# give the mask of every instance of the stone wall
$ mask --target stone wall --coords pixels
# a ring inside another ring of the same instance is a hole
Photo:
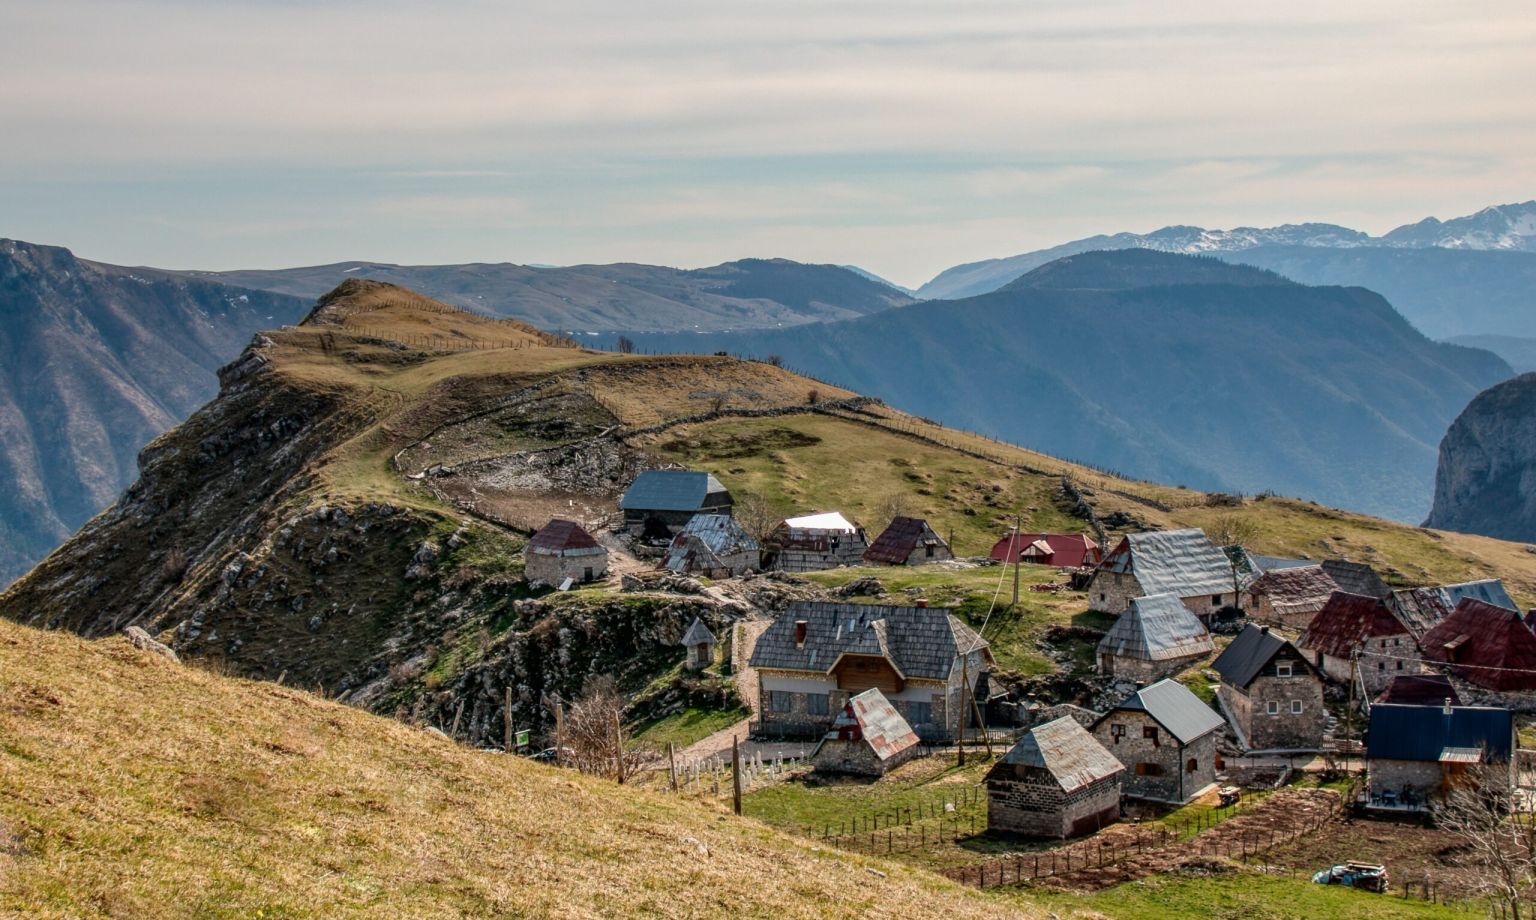
[[[1099,673],[1142,683],[1149,684],[1181,672],[1191,665],[1201,660],[1205,655],[1198,655],[1155,661],[1123,655],[1099,655]]]
[[[1315,605],[1310,605],[1300,610],[1288,610],[1283,613],[1276,611],[1272,598],[1266,594],[1255,595],[1246,591],[1244,608],[1249,619],[1260,624],[1276,626],[1299,632],[1305,631],[1327,600],[1320,601]]]
[[[1230,702],[1240,697],[1246,720],[1241,727],[1249,750],[1291,749],[1302,750],[1317,750],[1321,748],[1327,715],[1324,705],[1322,681],[1312,672],[1298,667],[1291,678],[1274,676],[1272,667],[1267,672],[1255,678],[1245,692],[1222,683],[1223,696]],[[1300,712],[1294,712],[1293,703],[1300,703]],[[1277,712],[1270,712],[1270,703],[1276,704]]]
[[[1129,607],[1132,600],[1147,594],[1133,575],[1099,569],[1094,575],[1088,589],[1090,609],[1115,614],[1124,613]],[[1219,594],[1204,594],[1182,598],[1184,604],[1193,613],[1205,621],[1224,606],[1235,605],[1237,597],[1235,592],[1229,590]],[[1220,599],[1213,603],[1213,598]]]
[[[1215,781],[1216,731],[1211,732],[1184,747],[1145,712],[1116,710],[1100,722],[1094,732],[1096,739],[1116,756],[1126,768],[1123,784],[1124,795],[1167,802],[1185,802]],[[1147,730],[1156,731],[1156,738],[1147,737]],[[1189,771],[1190,760],[1194,762],[1195,770]]]
[[[914,745],[883,761],[875,754],[873,748],[863,740],[854,741],[829,738],[822,741],[814,753],[812,760],[815,770],[819,772],[874,776],[880,776],[912,759],[917,753],[918,747]]]
[[[567,577],[578,583],[599,579],[607,576],[607,552],[578,555],[556,555],[544,553],[527,552],[525,558],[525,577],[531,583],[541,583],[558,587]]]
[[[1063,792],[1055,778],[1043,769],[1001,764],[987,778],[988,830],[1059,839],[1091,832],[1118,820],[1121,789],[1121,774],[1105,778],[1068,794]]]
[[[1374,800],[1384,793],[1390,793],[1400,799],[1406,790],[1417,795],[1424,803],[1438,796],[1442,779],[1442,769],[1438,763],[1373,758],[1368,761],[1367,775],[1370,800]]]

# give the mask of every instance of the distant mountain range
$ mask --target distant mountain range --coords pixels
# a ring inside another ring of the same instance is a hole
[[[860,270],[831,265],[809,265],[782,259],[746,259],[701,269],[688,270],[628,263],[539,268],[508,263],[413,266],[366,262],[347,262],[292,269],[184,273],[190,277],[284,293],[312,300],[350,278],[366,278],[398,284],[454,305],[497,316],[522,320],[544,329],[575,332],[660,332],[771,328],[852,318],[913,302],[913,298],[881,279]]]
[[[1380,295],[1358,288],[1306,286],[1249,266],[1143,249],[1087,252],[1052,262],[988,294],[960,300],[921,303],[850,321],[731,335],[639,337],[646,349],[712,351],[781,356],[791,366],[880,397],[908,411],[1140,477],[1206,489],[1253,493],[1269,489],[1414,523],[1428,511],[1438,443],[1451,421],[1478,391],[1512,375],[1508,365],[1491,353],[1432,341],[1413,328]]]
[[[1332,224],[1311,223],[1267,228],[1239,228],[1225,231],[1173,225],[1147,234],[1123,233],[1096,236],[1017,256],[971,263],[947,269],[915,292],[922,299],[956,299],[991,292],[1041,265],[1078,252],[1140,248],[1187,254],[1208,253],[1229,261],[1272,269],[1301,283],[1363,286],[1382,294],[1425,334],[1438,338],[1462,335],[1536,335],[1536,200],[1525,203],[1486,208],[1476,214],[1442,222],[1432,218],[1398,228],[1380,237]]]
[[[216,369],[239,353],[255,331],[299,320],[309,307],[308,301],[285,295],[240,288],[148,269],[130,269],[83,260],[60,248],[0,239],[0,487],[0,587],[12,580],[113,500],[137,476],[136,455],[147,442],[180,421],[217,392]]]

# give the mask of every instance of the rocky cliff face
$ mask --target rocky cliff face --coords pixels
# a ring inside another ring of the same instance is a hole
[[[255,331],[297,320],[307,305],[301,299],[142,269],[128,269],[80,260],[64,249],[0,239],[0,586],[11,581],[104,507],[134,479],[136,455],[142,447],[216,393],[215,369],[235,356]]]
[[[1434,504],[1426,526],[1522,541],[1536,541],[1536,373],[1527,373],[1485,390],[1477,395],[1450,427],[1440,446]]]

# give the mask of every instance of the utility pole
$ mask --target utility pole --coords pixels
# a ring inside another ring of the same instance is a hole
[[[554,706],[555,724],[556,728],[555,735],[555,762],[557,766],[563,766],[564,747],[563,742],[563,702],[556,698]]]
[[[626,779],[624,742],[623,738],[622,723],[618,712],[613,713],[613,723],[616,765],[617,782],[622,785]]]
[[[1358,670],[1359,647],[1351,649],[1351,669],[1348,687],[1348,692],[1346,712],[1346,730],[1345,757],[1346,773],[1348,773],[1353,749],[1353,728],[1354,694]]]
[[[504,751],[509,754],[513,753],[514,733],[512,718],[512,689],[510,685],[505,689],[504,704]]]
[[[733,738],[732,755],[733,810],[734,814],[738,816],[742,815],[742,797],[741,766],[739,744],[739,738]]]
[[[674,742],[668,741],[668,751],[670,782],[671,788],[674,793],[678,791],[678,784]]]
[[[1022,557],[1021,534],[1021,516],[1016,514],[1016,519],[1013,538],[1011,542],[1015,554],[1012,601],[1012,605],[1015,609],[1019,605],[1020,583],[1020,569]]]
[[[966,702],[966,695],[969,687],[968,680],[968,655],[962,658],[962,683],[960,704],[957,715],[957,766],[961,767],[965,766],[965,750],[964,746],[965,738]]]

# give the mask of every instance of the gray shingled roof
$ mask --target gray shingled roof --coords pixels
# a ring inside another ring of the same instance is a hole
[[[1247,587],[1255,595],[1267,596],[1278,614],[1320,610],[1339,586],[1319,563],[1305,566],[1289,567],[1267,571]]]
[[[710,495],[726,491],[723,485],[711,474],[705,472],[676,470],[647,470],[641,472],[618,502],[621,509],[651,511],[697,511],[704,507],[706,498]]]
[[[696,617],[683,636],[679,644],[685,646],[691,646],[701,644],[716,644],[717,640],[715,636],[702,621],[700,617]]]
[[[758,640],[750,661],[750,667],[827,673],[842,654],[880,655],[887,658],[905,678],[947,680],[960,655],[988,647],[985,641],[946,609],[845,603],[796,602],[783,611]],[[806,641],[798,648],[795,641],[796,621],[806,620]]]
[[[1162,661],[1206,654],[1214,650],[1214,644],[1207,629],[1175,594],[1164,594],[1134,599],[1126,612],[1120,616],[1098,645],[1098,653],[1155,661]]]
[[[1137,691],[1097,721],[1101,722],[1121,710],[1145,712],[1182,744],[1188,744],[1225,724],[1223,718],[1182,684],[1170,679],[1164,679]]]
[[[1065,792],[1071,792],[1097,781],[1124,772],[1124,767],[1116,757],[1106,749],[1077,721],[1067,716],[1031,728],[998,763],[1043,769],[1052,775]]]
[[[1174,594],[1181,597],[1231,592],[1233,588],[1232,566],[1226,555],[1207,538],[1204,532],[1196,528],[1182,530],[1126,534],[1120,547],[1108,556],[1101,567],[1110,571],[1133,574],[1145,595]]]
[[[1459,584],[1402,589],[1391,592],[1388,603],[1417,639],[1450,615],[1462,598],[1469,597],[1494,606],[1519,611],[1500,580],[1490,579]]]
[[[879,759],[884,761],[918,744],[920,740],[910,725],[879,690],[872,688],[850,698],[841,714],[834,721],[824,740],[862,740],[868,744]]]
[[[1370,565],[1339,559],[1329,559],[1320,563],[1326,573],[1338,586],[1339,590],[1355,595],[1384,598],[1390,595],[1391,590]]]

